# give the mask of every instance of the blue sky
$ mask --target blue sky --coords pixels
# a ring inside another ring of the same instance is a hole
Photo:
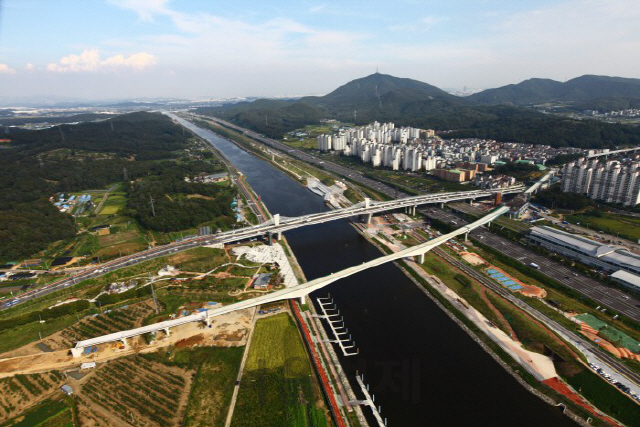
[[[436,1],[402,0],[392,1],[326,1],[110,0],[0,0],[0,96],[57,95],[90,99],[156,97],[215,97],[323,94],[348,81],[379,70],[383,73],[420,80],[444,88],[490,88],[537,77],[564,80],[585,74],[601,74],[640,78],[640,10],[636,0]]]

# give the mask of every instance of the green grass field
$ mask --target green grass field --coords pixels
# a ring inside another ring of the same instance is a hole
[[[246,370],[251,371],[261,369],[270,369],[282,367],[299,359],[306,359],[307,355],[302,345],[297,328],[287,313],[283,313],[259,321],[257,322],[253,340],[247,360],[246,365]],[[308,363],[301,367],[300,375],[306,375],[309,371]]]
[[[582,226],[586,226],[597,231],[603,231],[609,234],[627,238],[633,241],[640,239],[640,218],[628,217],[609,213],[605,216],[599,217],[581,214],[565,215],[565,220],[574,224],[578,223]]]
[[[325,407],[320,390],[312,371],[296,325],[288,314],[282,313],[257,322],[248,356],[231,426],[253,427],[282,426],[313,426],[324,427],[328,425]]]
[[[104,205],[100,212],[100,215],[112,215],[117,213],[120,209],[120,207],[118,206],[110,206]]]

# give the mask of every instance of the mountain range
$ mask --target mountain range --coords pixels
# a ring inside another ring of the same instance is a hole
[[[547,103],[563,103],[583,105],[590,102],[595,104],[598,100],[619,98],[626,99],[640,99],[640,79],[590,75],[585,75],[563,82],[547,79],[533,78],[520,83],[482,91],[467,97],[470,102],[482,104],[501,104],[524,105]]]
[[[583,106],[592,103],[608,102],[612,105],[633,105],[640,100],[640,79],[631,79],[601,76],[583,76],[563,83],[547,79],[531,79],[518,84],[483,91],[467,97],[458,97],[429,84],[415,80],[377,73],[351,81],[324,96],[312,96],[291,100],[272,100],[264,99],[219,107],[198,109],[200,113],[217,116],[279,139],[284,133],[319,121],[325,117],[358,124],[365,124],[374,121],[394,121],[401,125],[452,131],[451,135],[463,137],[481,137],[509,141],[548,144],[553,146],[610,147],[640,144],[640,128],[588,120],[574,120],[542,113],[528,105],[548,103]]]

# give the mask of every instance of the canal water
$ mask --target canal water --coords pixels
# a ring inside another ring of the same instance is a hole
[[[356,371],[363,375],[390,426],[576,426],[557,409],[549,406],[527,391],[501,367],[474,341],[393,264],[387,264],[338,281],[311,295],[312,300],[330,293],[344,317],[344,321],[360,352],[357,356],[339,357],[355,391],[357,386],[354,378]],[[322,199],[266,162],[250,154],[212,132],[181,120],[186,127],[207,140],[221,152],[245,175],[246,179],[271,212],[287,216],[296,216],[327,210]],[[381,253],[354,230],[345,219],[285,232],[297,259],[309,280],[379,257]],[[365,414],[371,411],[364,407]]]

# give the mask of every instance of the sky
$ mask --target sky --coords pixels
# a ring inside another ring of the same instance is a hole
[[[0,96],[44,97],[51,96],[90,99],[135,99],[159,97],[197,98],[218,97],[322,95],[351,80],[378,72],[419,80],[447,89],[498,87],[538,76],[563,81],[585,74],[596,74],[640,78],[640,9],[636,0],[473,0],[426,1],[414,0],[287,1],[269,0],[0,0]]]

